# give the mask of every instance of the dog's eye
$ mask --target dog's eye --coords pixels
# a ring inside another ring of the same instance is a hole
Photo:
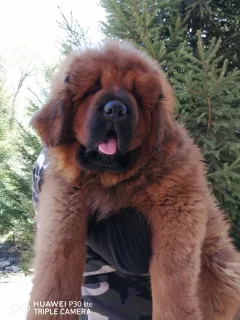
[[[96,93],[101,90],[101,86],[100,82],[98,82],[93,85],[95,86],[93,86],[89,89],[88,89],[84,95],[84,97],[87,97]]]

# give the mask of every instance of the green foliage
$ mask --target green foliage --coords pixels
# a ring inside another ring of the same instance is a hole
[[[41,144],[35,133],[30,128],[26,128],[20,123],[16,122],[14,131],[11,131],[11,153],[4,167],[4,176],[0,183],[0,192],[1,196],[0,201],[0,236],[5,236],[5,238],[10,239],[21,244],[21,269],[26,272],[28,271],[29,265],[33,257],[33,249],[35,229],[35,215],[32,202],[31,185],[33,167],[37,157],[41,149]],[[29,106],[29,111],[37,110],[38,106],[30,101]]]
[[[73,18],[73,15],[71,11],[69,20],[63,12],[62,12],[60,8],[59,9],[61,15],[62,21],[58,22],[59,28],[60,28],[64,31],[65,37],[65,38],[61,40],[60,45],[60,51],[63,56],[65,56],[71,52],[75,49],[82,47],[84,45],[90,44],[90,40],[87,37],[88,30],[84,30],[80,25],[78,21]]]
[[[240,4],[239,0],[186,0],[182,2],[182,12],[186,19],[187,18],[188,35],[192,46],[197,46],[197,35],[196,37],[197,30],[201,30],[204,35],[204,44],[209,45],[213,37],[221,39],[222,43],[218,51],[219,55],[223,55],[229,59],[229,69],[234,69],[234,67],[239,67],[240,45],[239,18],[240,20]]]
[[[218,200],[221,207],[225,208],[228,212],[233,221],[237,223],[240,211],[240,139],[238,129],[240,126],[240,110],[239,106],[240,86],[240,72],[237,70],[227,71],[228,61],[216,56],[222,42],[213,38],[208,49],[204,47],[200,32],[198,34],[198,56],[194,56],[182,49],[182,71],[184,67],[188,72],[175,72],[173,79],[174,88],[179,101],[178,118],[182,121],[204,153],[207,164],[209,181]]]
[[[239,9],[239,4],[238,0],[218,1],[186,0],[182,1],[148,0],[143,1],[129,0],[100,0],[107,13],[107,21],[102,23],[102,29],[107,37],[125,39],[129,40],[142,49],[159,62],[167,73],[175,91],[177,103],[177,117],[184,124],[203,152],[207,163],[209,183],[222,208],[228,213],[233,223],[233,234],[237,244],[240,248],[240,129],[240,111],[239,107],[240,87],[240,73],[234,66],[239,66]]]
[[[5,164],[4,169],[4,179],[1,180],[0,185],[1,198],[0,203],[0,208],[1,212],[0,219],[0,234],[2,235],[11,231],[15,238],[15,240],[20,240],[24,241],[27,240],[27,233],[24,235],[24,229],[28,232],[31,238],[32,231],[34,227],[33,216],[34,218],[34,212],[31,199],[31,177],[34,163],[38,154],[41,149],[41,145],[38,139],[31,129],[23,127],[20,123],[16,123],[16,127],[15,132],[12,132],[11,156]]]
[[[10,98],[8,95],[6,88],[5,81],[5,77],[4,62],[0,60],[0,181],[4,173],[4,164],[8,158],[8,154],[10,151],[8,140],[9,135],[10,115],[9,108],[10,110]]]
[[[25,127],[15,119],[14,126],[10,127],[12,97],[8,95],[4,87],[4,72],[0,64],[0,236],[19,242],[24,245],[24,249],[22,253],[22,268],[26,271],[33,256],[33,251],[32,247],[34,242],[35,224],[35,214],[32,202],[32,173],[35,162],[42,148],[42,144],[30,126]],[[82,29],[77,21],[73,20],[72,13],[69,21],[61,11],[62,21],[59,25],[65,32],[65,38],[61,43],[60,53],[64,56],[81,45],[89,43],[86,38],[86,32]],[[38,97],[29,87],[35,101],[30,101],[26,107],[26,117],[30,120],[34,112],[38,110],[44,103],[49,93],[49,83],[54,73],[57,68],[57,64],[45,66],[42,71],[42,75],[45,81]]]
[[[1,62],[0,69],[0,229],[9,226],[8,220],[4,213],[4,209],[8,207],[4,200],[4,192],[5,190],[4,185],[4,181],[7,180],[6,168],[8,164],[8,161],[12,153],[10,144],[11,140],[10,129],[10,98],[7,92],[5,82],[5,77],[4,66]]]
[[[4,89],[5,75],[3,72],[0,76],[1,87],[0,85],[0,236],[7,236],[14,240],[29,243],[33,241],[32,237],[34,226],[34,212],[31,199],[31,176],[35,160],[41,148],[41,145],[35,133],[29,128],[24,128],[23,125],[15,120],[14,128],[10,126],[12,96]],[[37,109],[37,105],[30,102],[28,107],[32,111]]]

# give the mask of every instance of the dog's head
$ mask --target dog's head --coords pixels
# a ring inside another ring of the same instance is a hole
[[[154,157],[165,152],[174,135],[174,124],[172,117],[174,102],[171,87],[158,64],[129,44],[124,42],[108,41],[99,49],[86,49],[82,51],[72,53],[60,67],[60,71],[53,81],[51,94],[49,100],[33,118],[32,123],[42,140],[48,147],[52,147],[62,160],[64,154],[65,168],[69,162],[75,173],[80,168],[86,171],[110,172],[115,174],[129,171],[135,166],[139,157]]]

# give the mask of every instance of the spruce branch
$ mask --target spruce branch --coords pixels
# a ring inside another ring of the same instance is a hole
[[[208,72],[207,68],[208,64],[208,61],[206,61],[205,56],[202,39],[201,38],[201,32],[199,31],[197,32],[198,42],[198,47],[200,59],[202,63],[202,65],[204,76],[205,89],[206,99],[208,110],[208,119],[207,130],[209,130],[211,126],[212,117],[211,108],[211,96],[209,88],[208,76]]]

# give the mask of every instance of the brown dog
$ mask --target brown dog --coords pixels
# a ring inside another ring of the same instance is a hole
[[[42,140],[49,148],[51,163],[45,176],[45,182],[40,196],[39,213],[40,228],[37,235],[36,248],[35,279],[30,302],[31,309],[28,314],[28,320],[39,319],[77,319],[77,316],[61,315],[36,316],[33,310],[34,301],[79,301],[85,253],[85,234],[87,218],[94,210],[98,210],[102,218],[122,208],[134,207],[147,218],[151,227],[152,239],[152,257],[150,265],[154,320],[233,320],[240,303],[240,259],[232,244],[228,234],[228,225],[208,189],[201,153],[187,133],[173,118],[174,99],[171,87],[158,65],[145,55],[126,43],[114,42],[109,41],[98,49],[88,49],[71,54],[62,66],[54,81],[49,102],[33,117],[33,124]]]

